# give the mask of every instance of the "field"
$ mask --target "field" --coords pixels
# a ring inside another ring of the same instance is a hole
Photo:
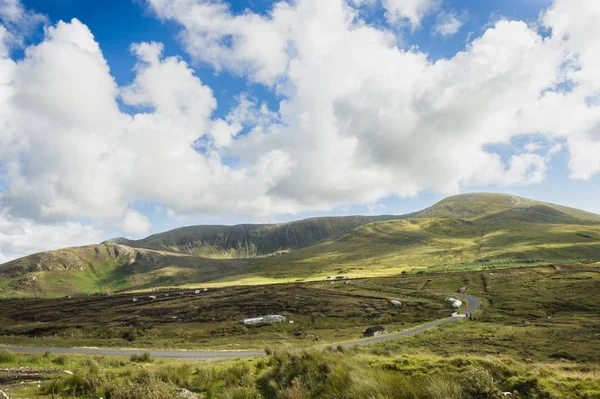
[[[434,293],[400,289],[387,292],[373,289],[367,281],[336,281],[333,285],[324,281],[310,284],[283,284],[262,286],[222,288],[196,294],[192,291],[163,291],[151,293],[157,296],[156,300],[148,299],[149,293],[142,295],[124,295],[45,299],[4,300],[1,304],[3,310],[0,314],[0,343],[16,343],[36,346],[97,346],[208,349],[262,349],[268,346],[286,347],[301,347],[360,338],[362,331],[369,326],[385,323],[390,330],[398,330],[449,315],[450,310],[443,301],[443,297]],[[264,326],[243,326],[239,320],[270,314],[281,314],[287,316],[288,322]],[[389,299],[399,299],[404,305],[398,309],[390,304]],[[135,296],[138,302],[130,301]]]
[[[421,274],[357,280],[336,281],[333,285],[326,281],[212,289],[196,294],[190,291],[163,291],[151,293],[158,299],[148,299],[148,293],[141,295],[87,296],[70,298],[3,300],[0,316],[0,343],[12,343],[30,346],[96,346],[152,348],[213,349],[262,349],[266,347],[307,347],[356,339],[370,325],[384,325],[391,331],[398,331],[449,315],[450,310],[443,301],[444,294],[465,286],[468,292],[483,299],[482,309],[476,313],[477,322],[446,326],[413,338],[420,351],[426,346],[422,341],[433,335],[436,343],[450,341],[454,344],[432,349],[434,355],[456,355],[467,349],[483,355],[506,353],[512,350],[510,344],[518,338],[517,354],[524,360],[536,356],[541,360],[560,356],[561,351],[579,361],[581,356],[600,362],[600,345],[594,343],[600,336],[600,305],[596,299],[600,291],[600,265],[577,263],[559,265],[493,270]],[[268,314],[283,314],[289,322],[260,326],[243,326],[239,320]],[[389,304],[391,299],[401,300],[402,306],[398,308]],[[401,349],[409,349],[402,340]],[[135,296],[138,302],[130,301]]]
[[[204,363],[167,360],[51,355],[18,355],[0,351],[0,374],[15,397],[43,397],[49,393],[50,380],[63,369],[74,370],[76,376],[65,376],[58,387],[65,397],[77,393],[78,397],[129,397],[151,387],[160,393],[156,398],[176,397],[175,387],[184,388],[211,398],[431,398],[436,399],[499,398],[500,392],[512,392],[515,398],[584,399],[600,398],[600,263],[576,263],[537,267],[405,275],[360,280],[353,284],[301,283],[248,287],[230,287],[197,296],[170,297],[131,303],[126,296],[3,301],[3,343],[42,346],[89,345],[145,347],[232,348],[266,347],[276,349],[273,354],[262,358]],[[471,320],[448,324],[409,338],[347,349],[286,353],[287,345],[308,346],[356,338],[367,325],[382,324],[393,330],[444,316],[447,312],[436,293],[453,291],[462,286],[467,287],[467,292],[483,299],[482,307]],[[251,328],[242,327],[237,321],[243,314],[282,313],[294,319],[295,323]],[[33,367],[36,383],[21,386],[11,383],[7,377],[18,366]],[[402,311],[387,305],[391,297],[403,301]],[[36,336],[27,338],[6,337],[7,333]],[[39,318],[52,309],[53,321]],[[137,326],[123,324],[136,320],[143,321]]]

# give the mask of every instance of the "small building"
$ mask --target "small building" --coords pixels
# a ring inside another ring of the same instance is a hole
[[[382,326],[375,326],[367,328],[363,333],[363,337],[375,337],[386,334],[388,333],[387,329],[386,329]]]
[[[391,300],[390,302],[393,306],[398,307],[402,305],[402,303],[400,301],[396,300]]]
[[[254,318],[243,319],[241,322],[246,325],[269,324],[277,323],[286,321],[286,317],[281,315],[265,315],[267,316],[263,316]]]

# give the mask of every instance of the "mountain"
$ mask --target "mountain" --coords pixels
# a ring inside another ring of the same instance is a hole
[[[307,247],[321,241],[337,237],[357,227],[373,222],[396,219],[400,216],[358,216],[313,218],[293,222],[276,224],[245,224],[233,226],[205,225],[183,227],[163,233],[155,234],[140,240],[130,240],[123,238],[111,239],[108,243],[120,244],[132,247],[189,254],[203,257],[220,259],[243,258],[249,258],[274,254],[283,251]]]
[[[228,226],[189,226],[150,236],[140,240],[118,238],[96,245],[58,250],[31,255],[0,266],[0,296],[60,295],[187,285],[210,284],[216,285],[269,283],[323,278],[328,275],[343,274],[354,276],[392,275],[406,271],[447,270],[463,268],[476,268],[600,259],[600,215],[510,195],[482,193],[449,197],[422,211],[402,216],[360,216],[313,218],[290,223]]]
[[[474,220],[485,217],[499,218],[510,217],[516,220],[529,221],[536,221],[549,223],[588,224],[600,223],[600,215],[595,214],[576,209],[558,205],[546,203],[512,195],[489,193],[476,193],[474,194],[465,194],[449,197],[424,210],[407,216],[422,218],[452,218],[470,220]]]

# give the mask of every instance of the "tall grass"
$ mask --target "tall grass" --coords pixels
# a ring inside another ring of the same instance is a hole
[[[521,363],[490,358],[459,357],[453,358],[407,357],[403,358],[368,355],[357,350],[333,351],[280,352],[254,361],[238,361],[231,363],[202,365],[195,368],[183,362],[160,362],[142,367],[130,364],[116,369],[105,369],[105,359],[83,361],[72,375],[59,380],[56,391],[62,397],[93,398],[136,398],[165,399],[177,397],[176,388],[185,388],[208,399],[342,399],[500,399],[503,391],[513,392],[512,397],[522,399],[595,399],[600,391],[600,380],[589,377],[559,376],[554,368],[542,369]],[[43,393],[50,394],[51,382],[43,387]]]
[[[5,350],[0,350],[0,364],[10,363],[14,363],[16,361],[16,357],[15,354],[9,351]]]

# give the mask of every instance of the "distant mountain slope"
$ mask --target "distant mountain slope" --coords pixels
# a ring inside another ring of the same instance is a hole
[[[182,253],[211,258],[248,258],[269,255],[282,251],[304,248],[324,240],[336,238],[359,226],[378,221],[398,219],[400,216],[359,216],[314,218],[286,223],[274,224],[245,224],[233,226],[205,225],[184,227],[153,235],[140,240],[131,240],[120,238],[109,240],[109,242],[126,245],[131,247]]]
[[[106,243],[97,245],[70,248],[31,255],[0,265],[0,296],[59,296],[82,293],[88,294],[150,288],[158,286],[176,286],[185,284],[206,282],[232,275],[242,274],[247,271],[247,262],[243,260],[226,260],[202,258],[186,255],[135,248],[117,244]]]
[[[530,262],[560,262],[581,259],[600,259],[600,223],[564,224],[541,221],[536,217],[531,220],[531,213],[522,212],[507,213],[503,211],[495,215],[489,215],[476,220],[445,218],[416,218],[379,222],[360,227],[335,240],[322,243],[290,253],[283,259],[266,258],[253,263],[252,274],[269,274],[293,279],[311,275],[335,274],[339,273],[353,275],[384,275],[397,274],[405,270],[450,269],[460,264],[474,264],[470,267],[484,267],[504,262],[519,264]]]
[[[349,217],[316,218],[279,224],[224,226],[189,226],[154,235],[141,240],[113,239],[101,244],[35,254],[0,265],[0,296],[60,295],[200,284],[251,284],[323,278],[327,275],[346,274],[353,276],[394,275],[404,271],[435,270],[465,267],[485,268],[500,264],[574,261],[578,259],[600,260],[600,216],[575,209],[503,194],[469,194],[447,198],[422,211],[403,216]]]
[[[595,214],[576,209],[558,205],[546,203],[512,195],[491,193],[477,193],[473,194],[465,194],[449,197],[422,211],[407,215],[411,217],[442,218],[456,218],[470,220],[486,217],[495,217],[499,215],[515,214],[517,219],[527,218],[532,221],[537,220],[541,222],[553,223],[588,224],[600,223],[600,215]]]

